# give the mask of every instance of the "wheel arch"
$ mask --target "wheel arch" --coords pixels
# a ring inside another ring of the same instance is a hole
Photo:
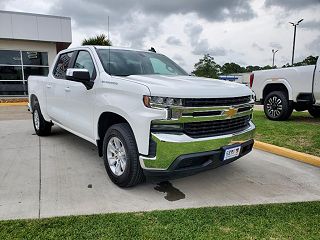
[[[277,82],[273,82],[265,84],[265,85],[263,89],[262,96],[263,101],[264,101],[266,97],[270,92],[275,91],[281,91],[285,93],[288,99],[289,100],[293,100],[292,97],[292,91],[291,87],[287,82],[279,81]]]
[[[99,156],[102,156],[102,153],[103,139],[107,131],[112,125],[120,123],[127,123],[129,126],[133,134],[133,129],[130,123],[126,118],[119,114],[112,112],[104,112],[100,114],[97,124],[97,144],[98,148]],[[135,137],[134,133],[133,136]]]

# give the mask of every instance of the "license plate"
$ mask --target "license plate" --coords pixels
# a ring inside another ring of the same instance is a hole
[[[232,158],[237,157],[240,155],[241,146],[237,146],[237,147],[230,148],[225,150],[223,161],[224,159],[224,161]]]

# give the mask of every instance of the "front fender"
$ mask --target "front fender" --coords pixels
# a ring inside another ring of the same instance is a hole
[[[105,112],[110,112],[121,116],[128,122],[134,134],[139,152],[141,154],[148,155],[149,150],[150,128],[151,121],[155,119],[163,119],[167,117],[167,111],[163,110],[153,109],[145,107],[143,103],[143,95],[150,95],[150,91],[146,86],[119,79],[117,79],[116,84],[111,84],[103,85],[96,89],[96,95],[94,119],[94,128],[95,139],[99,141],[98,124],[100,116]]]
[[[166,110],[161,110],[149,109],[145,107],[140,109],[137,109],[133,112],[129,113],[120,108],[112,106],[106,106],[101,108],[97,109],[97,116],[93,119],[95,119],[94,127],[95,125],[95,139],[99,141],[98,124],[100,117],[103,113],[108,112],[114,113],[120,116],[126,120],[130,126],[134,134],[138,149],[139,153],[144,155],[148,155],[149,149],[150,127],[151,121],[155,119],[161,119],[166,118]]]

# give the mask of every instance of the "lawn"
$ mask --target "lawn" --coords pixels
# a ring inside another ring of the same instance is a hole
[[[26,220],[0,221],[0,239],[4,240],[7,239],[319,239],[320,233],[320,202],[307,202],[303,203],[275,204],[250,206],[217,207],[194,209],[130,213],[124,213],[97,215],[64,217],[36,220]]]
[[[256,125],[256,138],[254,139],[264,142],[287,148],[298,151],[311,154],[313,155],[320,156],[320,120],[311,117],[308,113],[304,112],[294,112],[290,118],[286,121],[271,121],[266,118],[263,111],[255,111],[254,114],[253,120]]]

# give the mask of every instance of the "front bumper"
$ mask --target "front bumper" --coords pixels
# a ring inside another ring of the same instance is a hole
[[[151,133],[152,140],[156,143],[156,148],[155,157],[140,156],[140,163],[147,176],[149,172],[153,172],[155,171],[160,174],[163,172],[164,174],[168,171],[173,170],[172,167],[179,157],[189,155],[187,154],[205,153],[215,151],[221,151],[222,147],[235,144],[242,144],[247,143],[254,138],[255,126],[250,120],[250,124],[248,128],[240,132],[224,135],[212,137],[202,138],[192,138],[184,134],[180,134],[156,133]]]

